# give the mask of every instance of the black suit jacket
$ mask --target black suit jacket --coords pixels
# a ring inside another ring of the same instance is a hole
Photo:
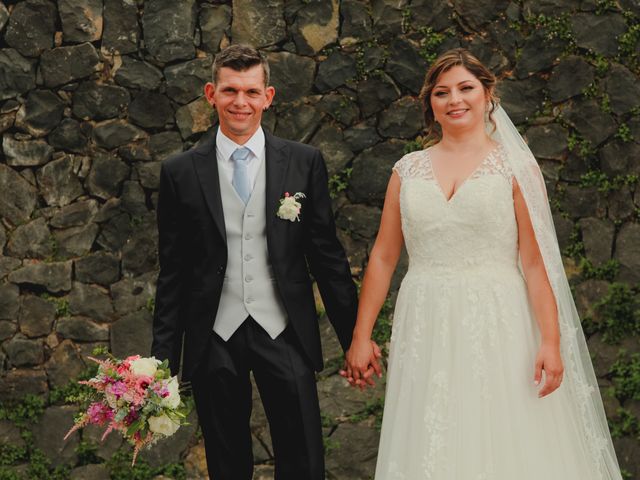
[[[227,247],[214,137],[191,149],[166,160],[162,163],[157,211],[160,266],[154,312],[152,353],[157,359],[168,359],[173,374],[177,373],[183,346],[183,379],[189,381],[206,352],[218,306],[227,263]],[[337,238],[329,194],[326,168],[320,152],[313,147],[279,138],[266,132],[266,226],[268,251],[278,288],[290,322],[306,355],[316,370],[322,370],[323,362],[315,303],[309,269],[317,282],[329,318],[345,351],[349,347],[357,311],[357,295],[344,250]],[[280,200],[286,193],[304,192],[299,223],[281,219],[276,216]]]

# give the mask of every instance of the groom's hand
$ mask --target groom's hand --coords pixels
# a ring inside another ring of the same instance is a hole
[[[375,381],[373,377],[375,374],[380,378],[382,375],[382,370],[379,359],[382,355],[381,349],[373,340],[359,341],[355,338],[345,356],[345,368],[338,373],[345,377],[351,386],[358,387],[363,391],[367,386],[375,386]]]

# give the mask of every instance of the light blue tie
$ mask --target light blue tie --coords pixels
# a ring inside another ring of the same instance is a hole
[[[232,184],[240,197],[246,205],[250,197],[251,191],[248,170],[248,159],[249,161],[251,151],[247,147],[242,147],[235,150],[231,156],[234,166]]]

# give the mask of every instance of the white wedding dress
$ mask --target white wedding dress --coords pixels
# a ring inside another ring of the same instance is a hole
[[[383,423],[375,479],[383,480],[603,480],[583,426],[576,418],[579,407],[564,384],[548,397],[540,399],[533,381],[535,357],[539,346],[539,331],[529,303],[526,285],[518,263],[518,240],[512,189],[512,174],[502,146],[495,148],[448,201],[434,176],[428,149],[406,155],[394,167],[401,180],[400,202],[403,233],[411,264],[399,290],[393,323]]]

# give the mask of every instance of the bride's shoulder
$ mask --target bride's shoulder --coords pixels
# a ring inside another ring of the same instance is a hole
[[[506,179],[510,180],[514,175],[507,157],[507,152],[503,144],[497,143],[487,156],[482,166],[478,169],[480,173],[493,173],[502,174]]]
[[[428,148],[407,153],[396,162],[393,167],[393,171],[397,172],[401,179],[406,177],[415,176],[428,168],[428,152],[431,147]]]

